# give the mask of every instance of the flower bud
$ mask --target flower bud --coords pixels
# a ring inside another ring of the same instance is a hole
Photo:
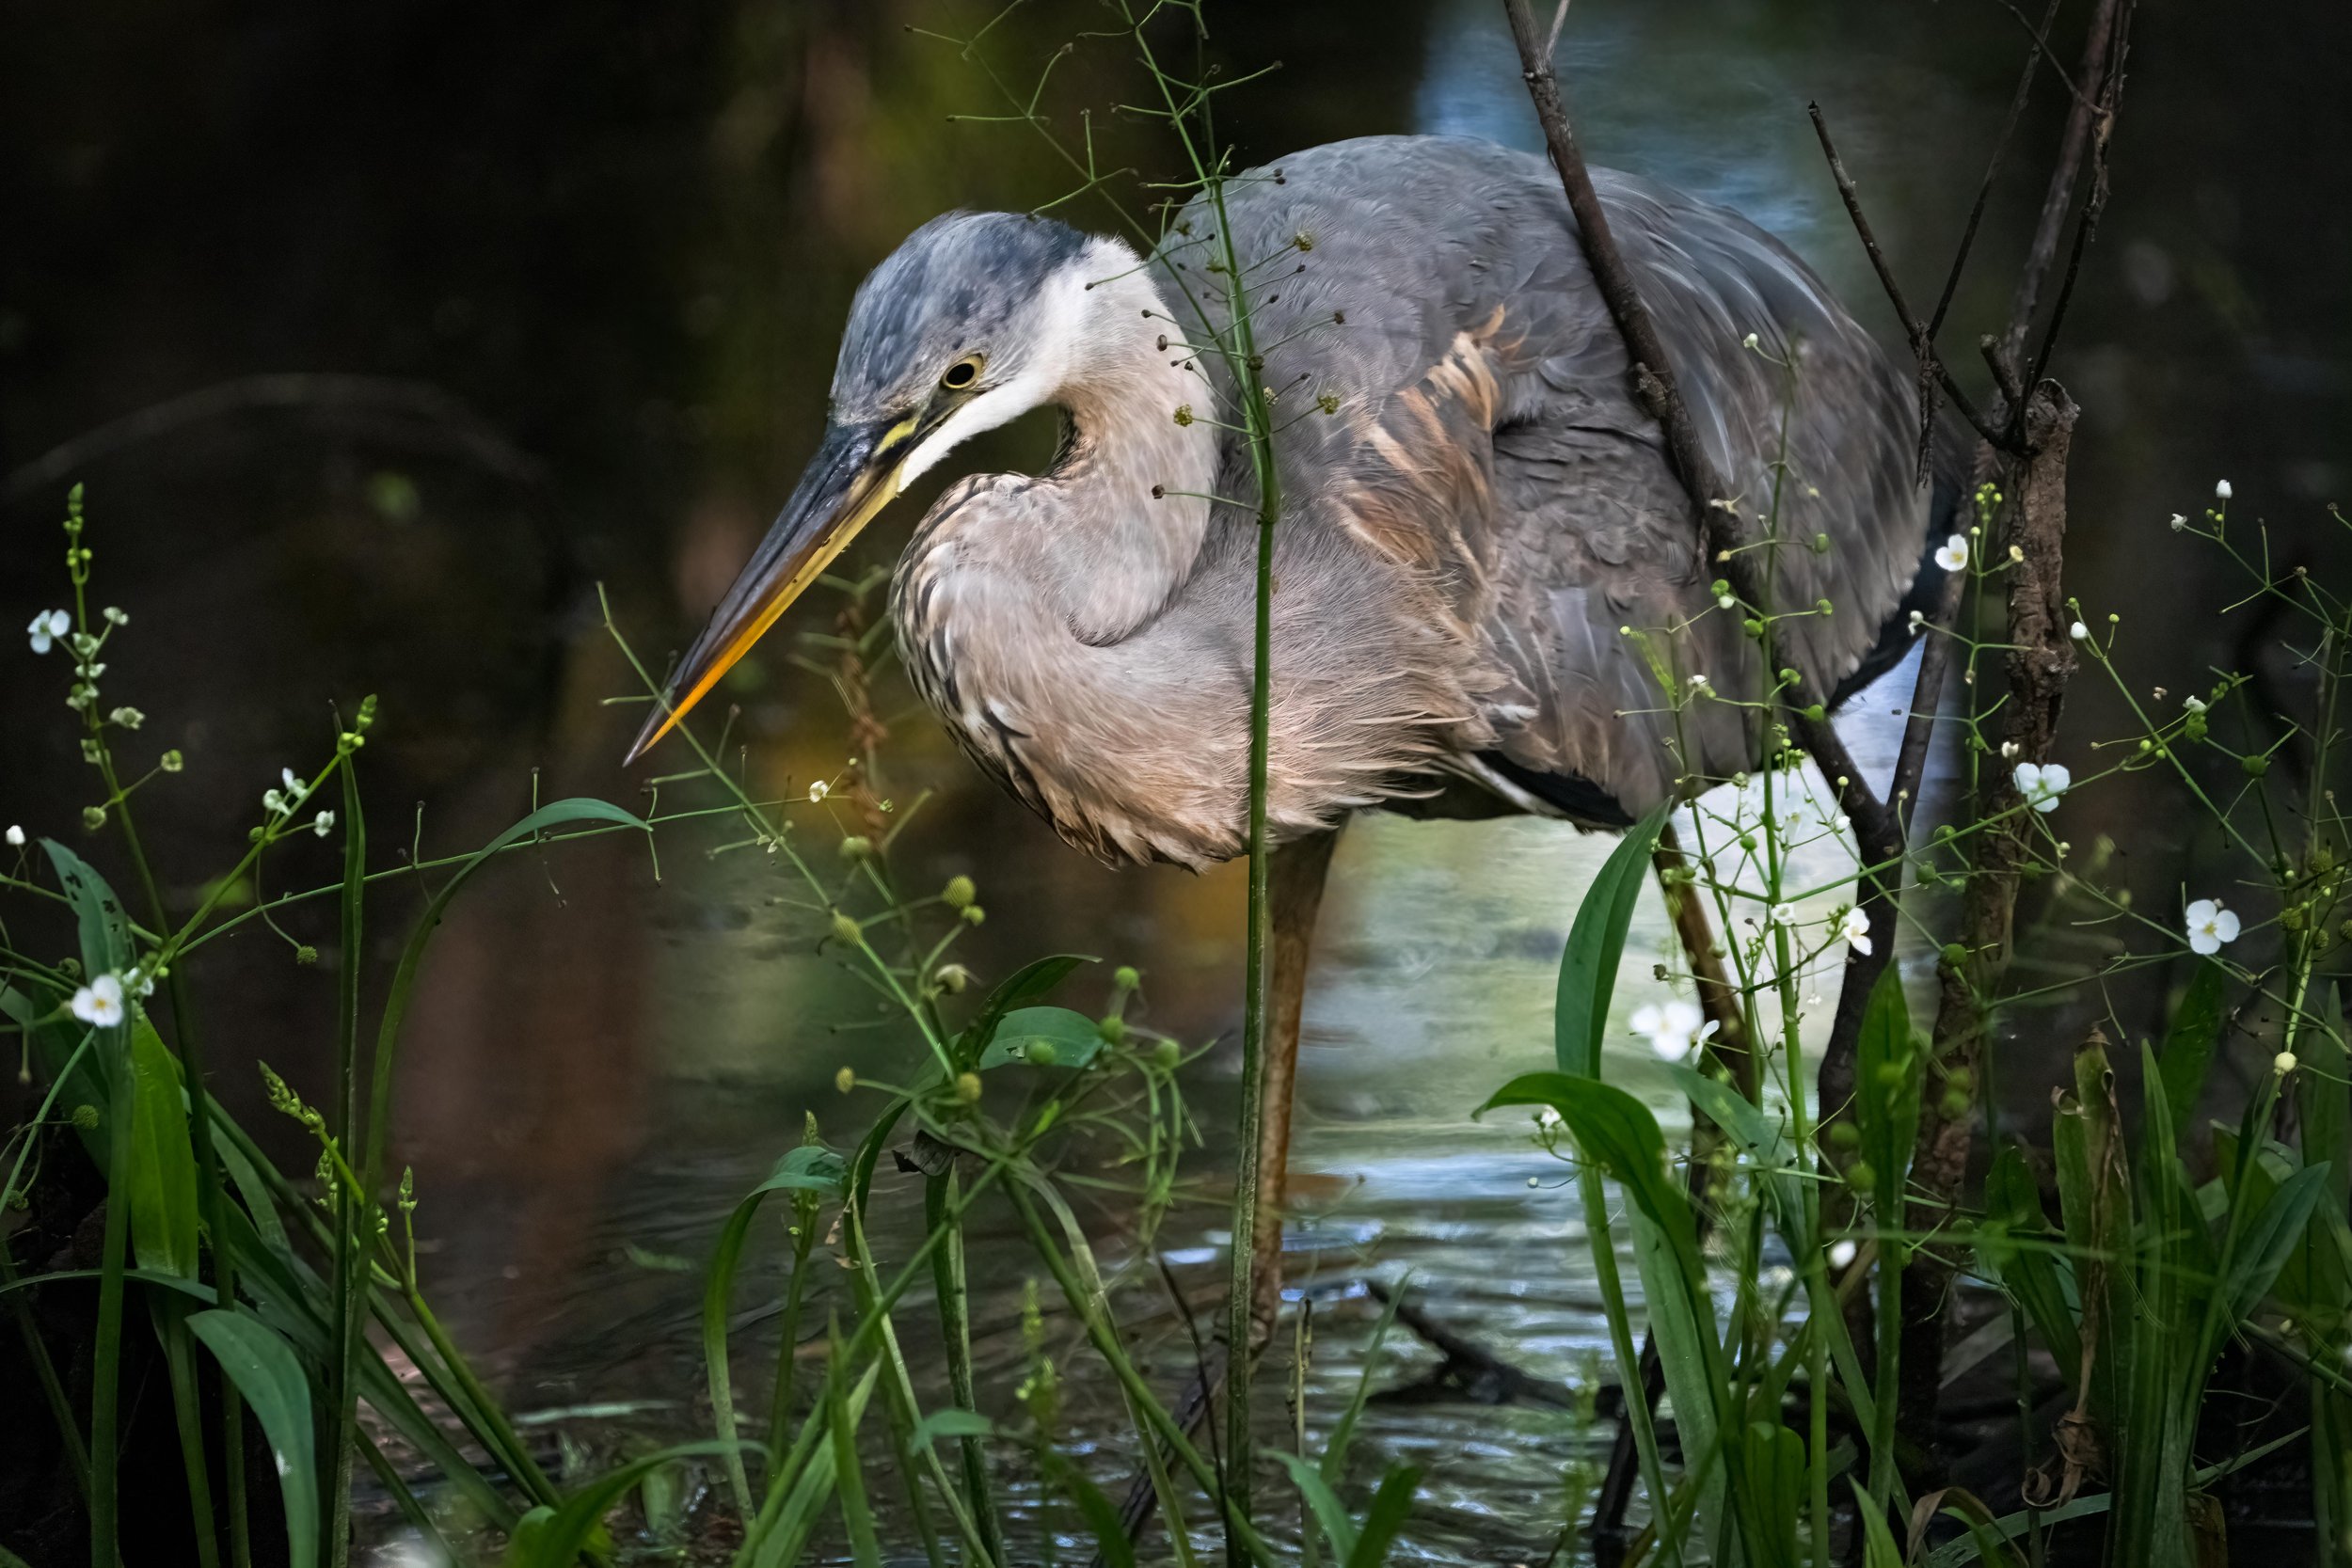
[[[963,965],[951,963],[940,967],[934,974],[933,977],[940,990],[949,994],[960,994],[966,990],[973,978],[972,972]]]
[[[985,912],[983,908],[976,904],[969,904],[961,909],[960,917],[966,925],[977,927],[985,921]]]
[[[161,770],[167,773],[176,774],[183,769],[184,760],[182,752],[176,749],[165,751],[159,759],[158,765]]]
[[[2273,1069],[2276,1074],[2282,1078],[2293,1073],[2298,1066],[2297,1058],[2292,1052],[2282,1051],[2274,1057]]]
[[[95,832],[103,828],[107,820],[107,815],[104,807],[92,805],[83,809],[82,816],[83,826],[88,831]]]
[[[831,925],[834,937],[842,942],[854,945],[862,942],[862,927],[856,920],[845,912],[835,911],[832,917]]]

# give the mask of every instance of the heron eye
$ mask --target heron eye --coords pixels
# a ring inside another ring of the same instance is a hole
[[[981,359],[976,356],[959,361],[948,369],[942,376],[941,386],[953,391],[969,388],[976,380],[981,366]]]

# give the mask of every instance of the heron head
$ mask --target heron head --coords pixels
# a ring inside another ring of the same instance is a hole
[[[1057,394],[1081,346],[1087,283],[1119,264],[1089,253],[1107,245],[1059,223],[1015,214],[953,213],[922,226],[867,277],[856,292],[834,373],[826,434],[786,505],[686,656],[628,755],[633,762],[694,706],[885,504],[957,444],[1041,405]]]

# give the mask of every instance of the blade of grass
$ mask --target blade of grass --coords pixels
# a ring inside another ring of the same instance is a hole
[[[857,1422],[850,1413],[839,1374],[828,1378],[827,1407],[835,1476],[835,1486],[855,1568],[882,1568],[882,1557],[874,1518],[866,1492],[856,1442]],[[844,1354],[836,1320],[829,1332],[833,1354],[837,1366]]]
[[[316,1568],[319,1528],[317,1477],[310,1386],[294,1354],[283,1339],[251,1317],[215,1307],[189,1317],[188,1326],[212,1351],[253,1411],[270,1443],[279,1473],[291,1568]]]

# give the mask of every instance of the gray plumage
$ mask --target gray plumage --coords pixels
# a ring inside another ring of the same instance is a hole
[[[1248,264],[1263,387],[1275,393],[1284,506],[1277,541],[1270,808],[1277,835],[1296,835],[1374,804],[1425,811],[1541,810],[1600,825],[1623,823],[1693,778],[1722,777],[1758,763],[1756,710],[1690,694],[1692,674],[1729,696],[1756,689],[1757,645],[1716,602],[1687,499],[1630,383],[1626,350],[1591,279],[1555,176],[1542,159],[1470,140],[1382,136],[1317,148],[1228,185],[1234,251]],[[924,407],[918,471],[967,435],[1044,404],[1068,412],[1068,439],[1050,472],[967,478],[948,489],[916,530],[893,585],[905,667],[964,750],[1078,846],[1106,859],[1215,863],[1244,847],[1255,532],[1251,471],[1216,356],[1188,349],[1224,323],[1211,214],[1197,202],[1158,258],[1033,218],[951,214],[916,232],[858,291],[834,388],[835,425],[872,425]],[[1932,499],[1913,483],[1914,388],[1801,261],[1737,215],[1634,177],[1596,170],[1594,180],[1669,350],[1710,454],[1750,516],[1777,515],[1772,581],[1785,611],[1829,600],[1833,611],[1780,622],[1782,655],[1820,694],[1883,658],[1886,630],[1921,573]],[[981,369],[943,412],[943,372],[976,355]],[[1623,627],[1644,634],[1676,697]]]

